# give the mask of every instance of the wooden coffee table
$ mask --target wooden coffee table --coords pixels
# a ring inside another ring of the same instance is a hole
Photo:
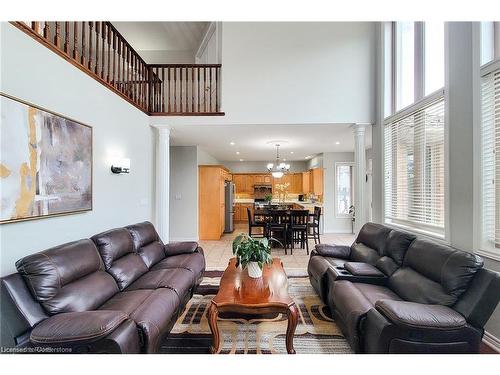
[[[232,258],[222,276],[218,293],[211,302],[208,312],[208,320],[213,339],[213,343],[210,349],[212,353],[218,353],[220,344],[220,335],[217,322],[218,314],[228,312],[240,314],[257,314],[282,313],[287,315],[288,321],[286,336],[286,349],[289,354],[295,354],[293,339],[298,320],[298,310],[293,300],[288,293],[288,280],[280,259],[274,258],[272,264],[264,266],[262,278],[254,279],[249,277],[247,271],[236,266],[236,259]]]

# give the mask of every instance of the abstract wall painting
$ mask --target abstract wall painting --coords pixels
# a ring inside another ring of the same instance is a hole
[[[92,210],[92,128],[89,126],[0,93],[0,110],[1,114],[0,135],[0,224],[74,213]]]

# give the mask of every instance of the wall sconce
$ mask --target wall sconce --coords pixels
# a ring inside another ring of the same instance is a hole
[[[117,159],[112,163],[111,168],[111,172],[115,174],[118,174],[129,173],[130,169],[130,159],[128,158],[120,158],[122,159]]]

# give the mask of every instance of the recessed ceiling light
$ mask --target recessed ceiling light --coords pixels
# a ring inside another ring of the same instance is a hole
[[[238,151],[235,153],[238,155],[241,153]]]
[[[230,142],[230,145],[233,146],[235,145],[235,142]]]
[[[304,158],[307,159],[311,158],[311,155],[309,155]]]
[[[283,161],[286,161],[288,159],[284,158]]]
[[[292,151],[290,151],[290,154],[294,154],[294,152]]]
[[[341,143],[338,141],[334,143],[337,145],[339,145]]]
[[[239,159],[240,162],[243,162],[245,160],[243,159]]]

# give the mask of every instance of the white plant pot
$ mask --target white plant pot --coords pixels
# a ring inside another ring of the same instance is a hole
[[[249,262],[247,265],[247,269],[249,277],[254,278],[258,278],[262,277],[262,268],[261,270],[257,262]]]

